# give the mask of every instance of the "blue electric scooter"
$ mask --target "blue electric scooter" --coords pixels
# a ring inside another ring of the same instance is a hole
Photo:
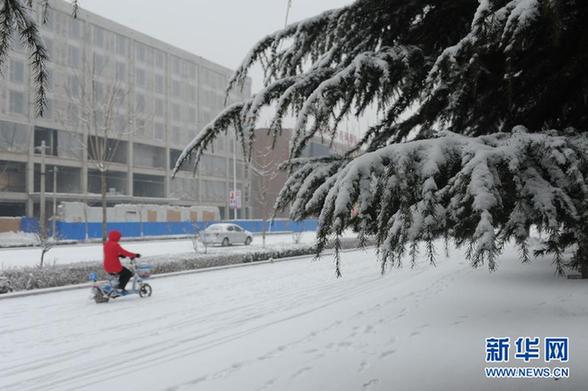
[[[92,297],[96,303],[106,303],[111,299],[134,294],[138,294],[142,298],[152,296],[152,287],[143,281],[151,276],[151,265],[145,264],[137,264],[135,260],[131,258],[130,269],[133,273],[130,283],[132,280],[132,286],[125,295],[118,288],[118,278],[114,276],[110,276],[107,281],[97,281],[97,274],[94,272],[90,273],[89,279],[95,283],[92,287]]]

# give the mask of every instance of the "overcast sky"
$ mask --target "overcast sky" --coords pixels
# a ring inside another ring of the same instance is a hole
[[[167,0],[163,1],[149,0],[80,0],[81,7],[176,46],[233,69],[237,67],[250,48],[262,37],[284,26],[287,4],[287,0]],[[308,17],[329,9],[336,8],[349,4],[353,0],[292,0],[289,21],[291,22]],[[259,76],[254,74],[254,88],[260,86]]]

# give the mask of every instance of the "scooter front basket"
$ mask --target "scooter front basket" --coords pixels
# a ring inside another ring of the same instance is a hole
[[[148,264],[140,264],[138,265],[137,266],[137,274],[140,278],[145,279],[150,278],[151,274],[152,266]]]

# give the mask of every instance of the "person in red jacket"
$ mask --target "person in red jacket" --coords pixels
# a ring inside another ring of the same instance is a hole
[[[112,275],[115,275],[119,277],[119,288],[124,295],[128,292],[125,289],[126,285],[132,276],[132,272],[121,264],[119,257],[139,258],[140,254],[130,252],[121,247],[119,243],[122,235],[119,231],[114,230],[109,232],[108,239],[103,245],[104,257],[103,265],[106,272]]]

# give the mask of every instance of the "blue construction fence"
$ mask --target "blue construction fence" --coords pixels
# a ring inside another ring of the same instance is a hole
[[[272,222],[259,220],[204,221],[192,222],[137,222],[107,223],[107,230],[119,230],[124,237],[149,237],[183,235],[192,235],[215,223],[229,223],[236,224],[253,233],[259,233],[264,231],[264,224],[267,232],[293,232],[316,231],[318,224],[318,220],[310,219],[298,222],[280,219]],[[79,240],[102,238],[102,224],[98,222],[84,223],[63,222],[59,221],[56,224],[57,237],[64,240]],[[21,218],[21,232],[39,232],[39,221],[35,218]],[[52,235],[52,224],[47,224],[48,235]]]

